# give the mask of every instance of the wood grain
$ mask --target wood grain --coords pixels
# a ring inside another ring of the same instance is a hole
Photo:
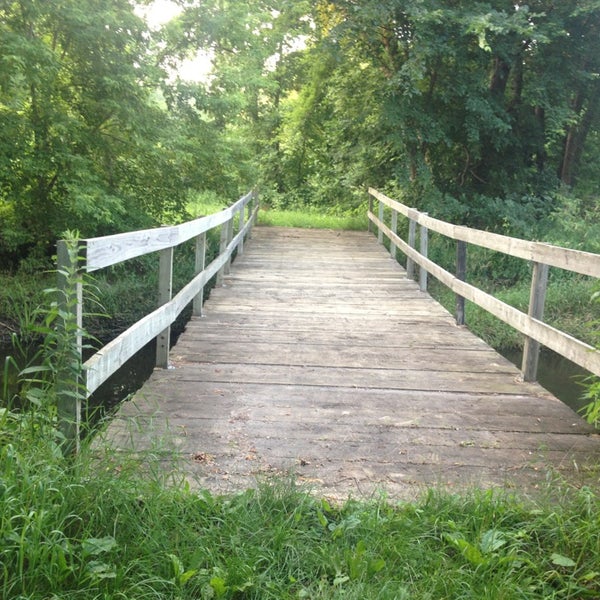
[[[385,491],[390,498],[413,498],[429,485],[457,490],[472,486],[521,488],[530,492],[543,483],[550,469],[578,483],[591,479],[600,455],[600,438],[576,414],[537,384],[521,382],[518,369],[463,327],[456,326],[451,315],[407,278],[404,271],[368,233],[255,228],[253,238],[204,307],[204,317],[192,318],[171,354],[173,369],[156,371],[131,402],[124,403],[101,443],[163,455],[165,468],[173,468],[172,455],[194,483],[220,493],[242,490],[274,475],[294,473],[297,481],[333,498],[366,497]]]

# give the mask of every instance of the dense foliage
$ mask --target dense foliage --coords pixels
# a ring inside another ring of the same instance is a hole
[[[386,189],[439,216],[529,236],[555,210],[574,223],[591,221],[598,202],[597,151],[600,144],[600,7],[597,0],[558,3],[542,0],[527,2],[442,0],[239,0],[174,1],[181,13],[159,29],[152,30],[140,16],[139,7],[152,2],[120,0],[0,0],[0,257],[9,268],[27,256],[44,257],[65,228],[78,229],[85,237],[130,228],[146,223],[181,219],[192,195],[207,190],[229,198],[260,180],[264,199],[279,207],[315,205],[327,210],[348,212],[362,203],[367,184]],[[178,64],[200,52],[212,59],[212,74],[198,81],[185,81],[177,75]],[[559,192],[560,186],[580,186],[575,205]]]

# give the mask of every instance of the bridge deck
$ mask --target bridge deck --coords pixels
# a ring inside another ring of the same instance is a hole
[[[426,484],[458,489],[467,486],[536,486],[551,467],[579,481],[600,457],[600,440],[578,416],[538,385],[519,382],[519,371],[466,329],[456,326],[451,315],[406,277],[404,271],[368,233],[257,228],[244,256],[237,259],[223,287],[213,290],[203,318],[193,318],[171,352],[173,370],[156,370],[132,402],[125,403],[106,435],[118,446],[175,448],[184,466],[204,486],[216,492],[246,489],[263,475],[291,472],[325,494],[338,497],[367,495],[384,488],[391,497],[413,497]]]

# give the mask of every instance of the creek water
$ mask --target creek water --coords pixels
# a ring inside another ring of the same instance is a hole
[[[92,420],[108,412],[115,407],[122,401],[137,390],[151,374],[155,364],[156,343],[152,341],[143,348],[96,390],[89,400],[87,409],[88,415],[93,415]],[[0,393],[3,389],[4,367],[6,357],[12,355],[12,347],[0,345]],[[17,384],[14,369],[8,376],[14,379],[9,382],[9,388]],[[0,407],[3,399],[0,395]]]
[[[543,349],[540,355],[538,370],[538,382],[546,389],[575,411],[579,411],[586,403],[582,396],[584,392],[583,382],[591,373],[561,356],[549,350]],[[522,358],[522,351],[516,350],[502,352],[503,355],[520,369]]]
[[[121,369],[107,380],[94,394],[90,399],[89,407],[92,412],[100,407],[100,412],[108,411],[139,388],[150,375],[153,369],[155,360],[155,343],[151,342],[126,363]],[[579,410],[586,402],[581,398],[583,393],[582,380],[589,374],[573,363],[550,351],[542,351],[540,358],[538,377],[538,382],[575,411]],[[3,367],[6,356],[11,355],[11,347],[0,346],[0,391],[2,388]],[[520,368],[522,353],[518,351],[504,352],[505,357]]]

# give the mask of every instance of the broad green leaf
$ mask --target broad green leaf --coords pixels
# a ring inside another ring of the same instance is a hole
[[[572,567],[576,566],[576,562],[569,558],[563,555],[557,553],[553,553],[550,558],[551,558],[552,563],[558,566],[567,567]]]
[[[82,542],[82,548],[85,555],[92,556],[96,556],[113,550],[118,545],[116,540],[111,536],[107,536],[102,538],[88,538]]]

